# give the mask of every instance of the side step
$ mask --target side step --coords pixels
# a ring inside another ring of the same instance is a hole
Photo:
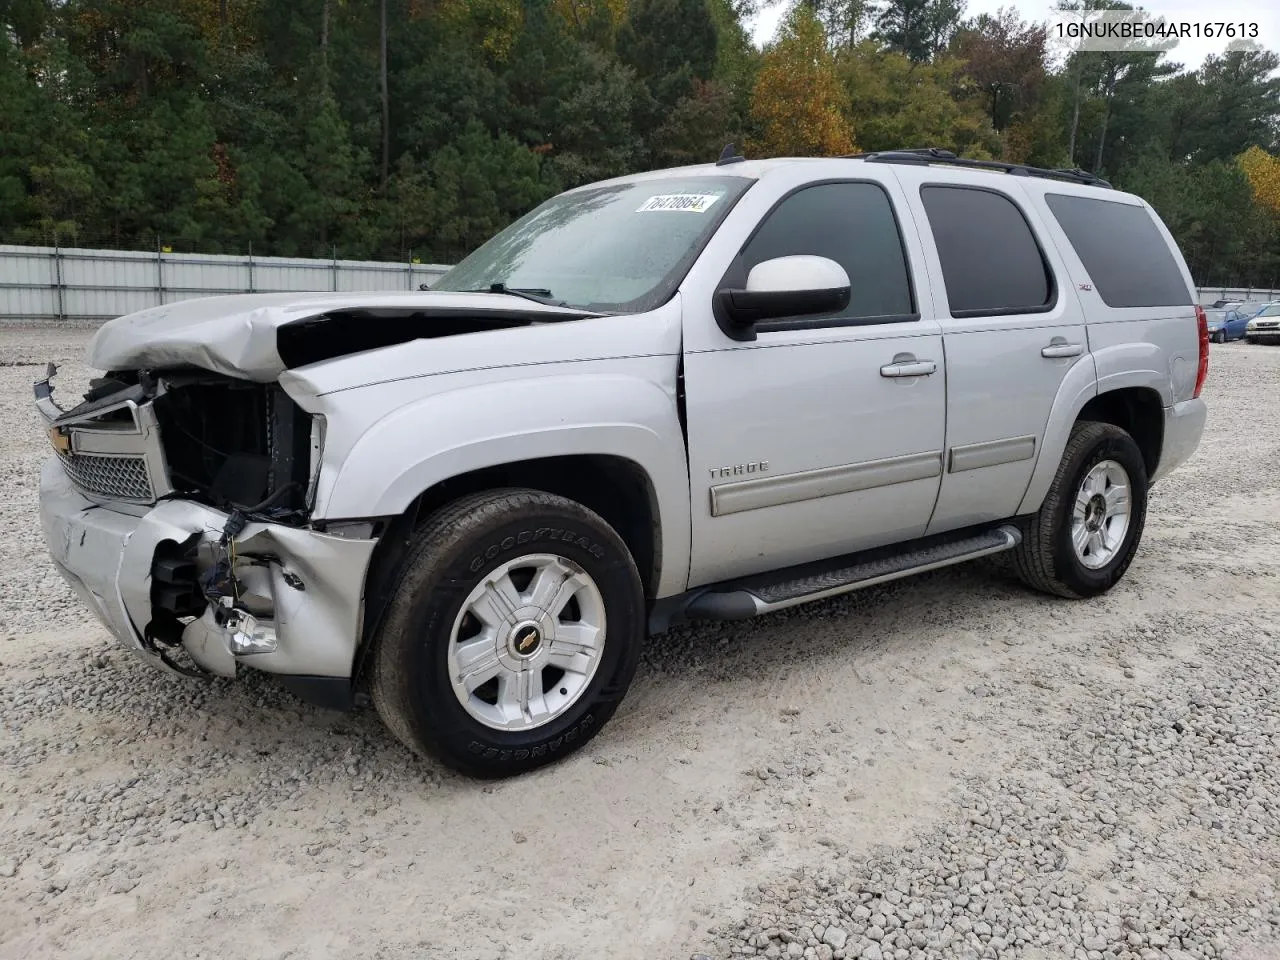
[[[1021,531],[1010,523],[980,532],[930,538],[903,552],[900,548],[884,548],[784,570],[768,575],[751,577],[719,585],[696,595],[683,610],[683,617],[689,619],[743,619],[817,600],[1005,551],[1016,547],[1022,540]]]

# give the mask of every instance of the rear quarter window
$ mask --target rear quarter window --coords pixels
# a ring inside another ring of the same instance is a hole
[[[1086,197],[1046,193],[1045,200],[1079,257],[1100,297],[1107,306],[1119,308],[1192,305],[1192,296],[1167,242],[1144,206]]]

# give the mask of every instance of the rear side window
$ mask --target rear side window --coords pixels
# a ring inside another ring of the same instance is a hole
[[[994,191],[965,187],[923,186],[921,194],[941,264],[950,311],[955,318],[1046,311],[1055,300],[1055,285],[1041,250],[1022,211],[1009,197]]]
[[[1077,196],[1046,194],[1045,200],[1076,252],[1104,303],[1111,307],[1140,307],[1192,305],[1191,293],[1167,244],[1146,208],[1137,205]]]
[[[880,185],[864,182],[832,182],[805,187],[785,197],[766,218],[744,247],[740,260],[731,271],[730,285],[743,285],[752,266],[772,258],[795,255],[819,255],[834,260],[846,270],[851,282],[851,304],[839,314],[817,319],[852,319],[884,322],[916,319],[903,243],[888,195]]]

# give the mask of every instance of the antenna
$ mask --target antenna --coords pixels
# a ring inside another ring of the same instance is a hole
[[[723,149],[716,163],[719,166],[745,161],[746,158],[738,152],[734,143],[729,143]]]

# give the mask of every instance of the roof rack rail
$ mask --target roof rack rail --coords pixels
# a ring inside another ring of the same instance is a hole
[[[927,165],[932,164],[943,164],[967,168],[1000,171],[1011,175],[1035,177],[1112,188],[1112,183],[1082,169],[1050,169],[997,161],[977,160],[958,157],[954,152],[938,148],[912,148],[844,155],[848,157],[873,162]]]

